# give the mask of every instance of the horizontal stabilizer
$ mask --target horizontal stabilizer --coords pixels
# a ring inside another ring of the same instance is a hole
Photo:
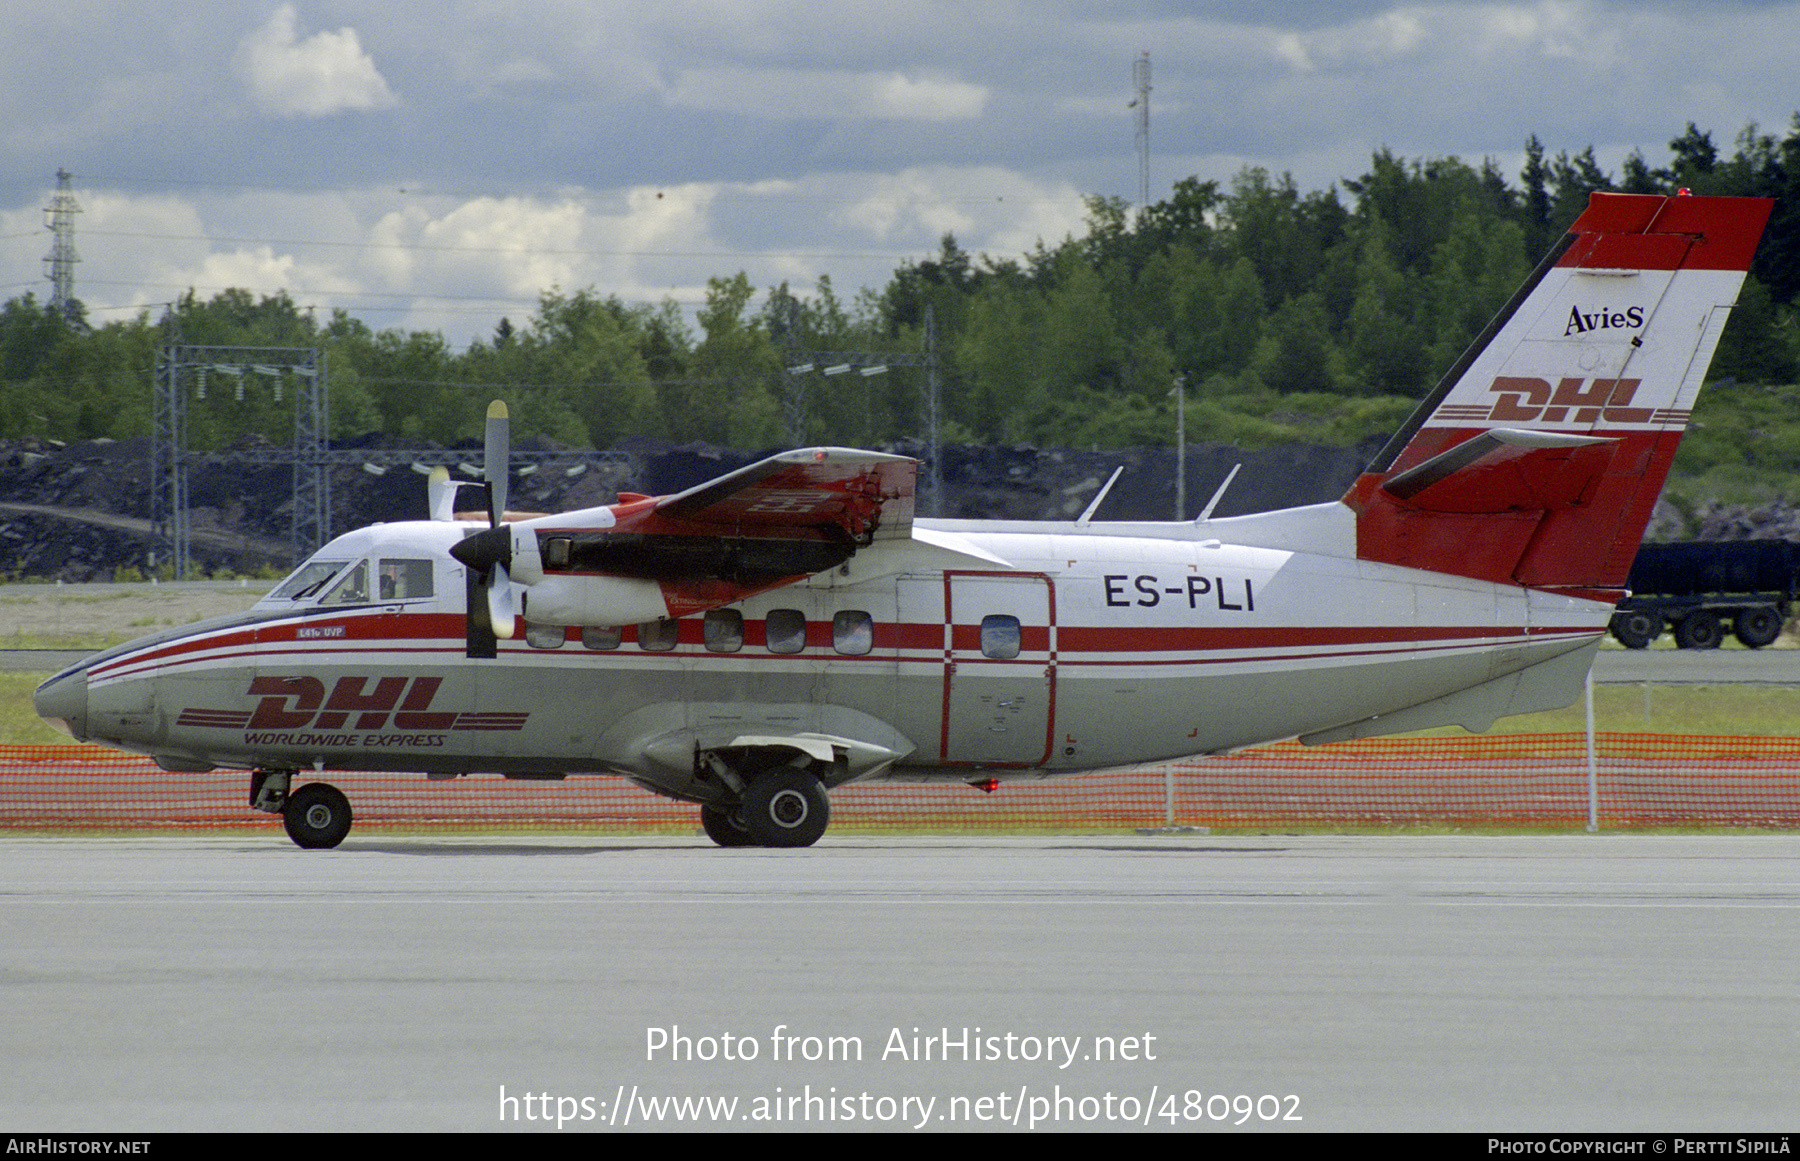
[[[1581,454],[1581,450],[1615,442],[1609,437],[1501,428],[1483,432],[1381,483],[1382,491],[1425,510],[1468,513],[1534,510],[1547,511],[1579,504],[1610,457],[1603,453]]]

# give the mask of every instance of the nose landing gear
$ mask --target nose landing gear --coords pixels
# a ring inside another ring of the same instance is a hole
[[[335,787],[322,782],[310,783],[290,792],[290,784],[295,771],[258,769],[252,775],[250,806],[258,811],[281,814],[287,834],[302,849],[329,849],[339,845],[351,829],[352,813],[347,797]]]

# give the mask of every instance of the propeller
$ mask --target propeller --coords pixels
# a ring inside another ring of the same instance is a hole
[[[465,566],[467,607],[466,655],[471,658],[495,658],[498,641],[514,636],[516,621],[509,570],[512,556],[511,532],[501,524],[506,510],[510,461],[510,421],[505,403],[497,400],[491,403],[487,412],[484,451],[484,473],[488,502],[489,528],[469,536],[449,549],[452,556]]]

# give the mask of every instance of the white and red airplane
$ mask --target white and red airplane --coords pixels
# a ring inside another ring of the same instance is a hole
[[[458,521],[447,480],[432,487],[433,520],[374,526],[336,538],[245,614],[167,631],[102,653],[45,681],[35,706],[74,736],[149,755],[167,771],[249,770],[252,806],[279,813],[301,847],[334,847],[352,824],[346,796],[322,781],[291,785],[302,771],[399,769],[441,778],[482,771],[531,778],[610,774],[699,807],[706,832],[721,845],[808,846],[827,829],[830,788],[854,781],[1035,779],[1222,751],[1288,737],[1316,743],[1453,724],[1480,731],[1501,716],[1567,705],[1579,694],[1769,212],[1767,200],[1600,194],[1342,500],[1292,510],[1183,523],[915,521],[913,460],[830,447],[783,453],[676,496],[622,495],[613,506],[505,522],[505,408],[490,413],[488,519]]]

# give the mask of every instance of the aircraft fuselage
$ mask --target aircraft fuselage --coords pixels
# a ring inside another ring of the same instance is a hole
[[[1226,541],[1226,533],[1256,535],[1287,513],[1194,525],[1101,526],[918,522],[947,542],[966,542],[1012,566],[889,570],[877,548],[832,571],[700,616],[616,629],[533,625],[486,662],[464,657],[463,569],[446,552],[470,527],[432,522],[378,526],[338,538],[314,560],[365,565],[364,591],[265,599],[244,615],[183,628],[106,652],[46,683],[39,705],[80,737],[151,755],[168,769],[265,768],[624,775],[671,796],[708,802],[716,790],[693,756],[746,738],[814,736],[842,743],[826,785],[867,778],[1040,777],[1182,757],[1326,731],[1382,733],[1389,715],[1449,698],[1420,724],[1485,724],[1496,715],[1571,699],[1611,609],[1603,603],[1358,560]],[[1547,696],[1538,681],[1525,702],[1506,678],[1568,658],[1569,675]],[[1307,512],[1320,539],[1340,539],[1348,520],[1328,504]],[[384,599],[376,585],[410,574],[411,584]]]

